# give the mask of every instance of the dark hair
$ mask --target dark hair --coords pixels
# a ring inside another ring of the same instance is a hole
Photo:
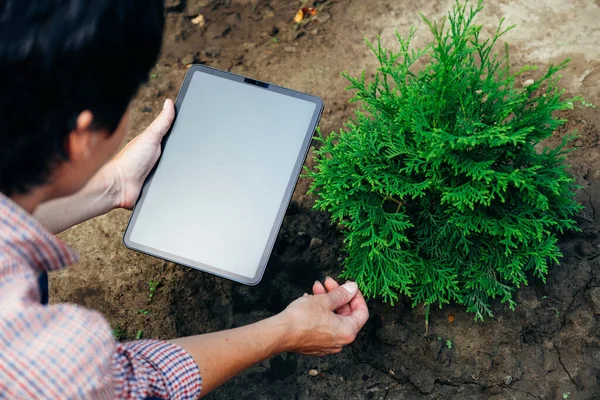
[[[131,99],[139,87],[147,78],[160,50],[164,25],[163,0],[0,0],[0,192],[8,195],[26,193],[34,187],[46,182],[53,167],[67,158],[66,139],[74,127],[78,115],[85,110],[90,110],[94,117],[93,127],[113,132],[117,127]]]

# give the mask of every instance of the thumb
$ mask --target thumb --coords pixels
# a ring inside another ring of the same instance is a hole
[[[154,143],[159,144],[162,140],[163,136],[167,133],[170,128],[172,123],[175,116],[175,111],[173,102],[169,99],[166,99],[161,112],[151,124],[143,133],[146,138]]]
[[[354,282],[346,282],[346,283],[332,291],[326,294],[329,304],[329,306],[332,311],[340,307],[349,303],[355,296],[358,292],[358,285]]]

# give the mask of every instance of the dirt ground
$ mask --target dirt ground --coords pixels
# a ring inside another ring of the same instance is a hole
[[[338,355],[318,358],[285,354],[260,364],[210,395],[210,399],[472,399],[507,400],[536,399],[600,399],[600,112],[590,108],[582,108],[563,114],[570,122],[549,141],[555,144],[566,132],[579,131],[578,150],[569,157],[573,172],[583,186],[578,199],[587,207],[578,219],[582,232],[562,237],[561,246],[565,256],[561,264],[552,268],[546,285],[536,280],[519,292],[516,313],[494,303],[495,318],[478,324],[460,308],[450,307],[432,312],[429,336],[424,336],[423,313],[404,302],[393,307],[370,300],[371,318],[356,342]],[[292,19],[302,2],[287,0],[169,0],[164,50],[147,86],[143,87],[133,104],[132,138],[158,114],[165,97],[175,98],[188,64],[195,62],[232,71],[321,96],[327,104],[321,126],[324,131],[338,130],[352,113],[341,70],[357,74],[363,69],[374,71],[375,60],[362,41],[380,35],[385,46],[393,46],[395,30],[405,34],[412,24],[420,27],[415,41],[420,45],[430,39],[419,18],[419,11],[434,19],[446,13],[454,1],[413,0],[409,1],[313,0],[319,11],[315,20],[296,27]],[[122,338],[170,338],[238,326],[272,315],[310,288],[315,279],[338,275],[341,237],[329,223],[328,215],[310,210],[313,200],[306,194],[307,182],[300,180],[262,284],[246,287],[126,250],[120,242],[130,212],[119,210],[64,232],[63,238],[83,255],[80,265],[51,276],[51,300],[74,302],[103,312]],[[479,21],[491,32],[500,18],[519,26],[507,35],[515,68],[527,64],[546,66],[568,57],[573,60],[562,76],[567,95],[580,95],[600,106],[600,0],[489,0]],[[312,249],[309,242],[316,237],[323,240],[323,245]],[[200,14],[206,18],[202,27],[191,21]],[[150,281],[159,283],[151,297]],[[308,373],[312,368],[320,373],[315,377]]]

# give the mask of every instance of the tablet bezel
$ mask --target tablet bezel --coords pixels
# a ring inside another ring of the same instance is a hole
[[[236,74],[223,71],[202,65],[192,65],[186,74],[175,102],[175,112],[179,111],[183,102],[193,76],[197,72],[205,73],[245,85],[252,85],[262,90],[266,90],[310,102],[316,106],[291,175],[274,222],[272,227],[255,276],[250,278],[220,269],[216,267],[198,262],[131,241],[131,234],[151,184],[155,172],[160,166],[161,159],[159,159],[143,185],[141,192],[131,215],[123,237],[123,242],[126,247],[135,251],[192,268],[247,285],[253,286],[259,283],[263,276],[284,218],[310,147],[312,138],[323,111],[324,103],[319,97],[310,95]],[[162,142],[163,153],[172,130],[168,131]]]

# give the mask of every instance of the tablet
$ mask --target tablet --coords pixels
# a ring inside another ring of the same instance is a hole
[[[175,104],[176,118],[170,131],[164,139],[162,156],[145,183],[124,235],[124,244],[130,249],[249,285],[255,285],[261,280],[323,109],[323,101],[317,97],[241,76],[195,64],[188,70]]]

